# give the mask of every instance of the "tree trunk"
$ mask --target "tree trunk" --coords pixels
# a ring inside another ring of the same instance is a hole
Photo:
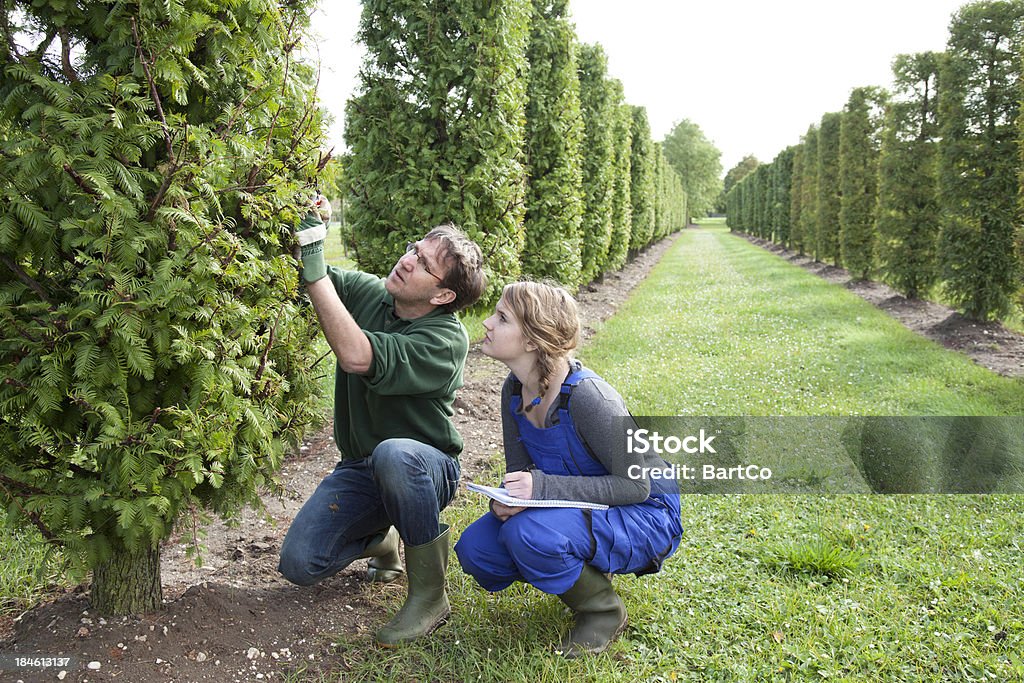
[[[160,569],[160,546],[131,551],[118,544],[109,560],[94,569],[91,590],[91,608],[101,615],[133,615],[159,610],[162,606],[162,591]]]

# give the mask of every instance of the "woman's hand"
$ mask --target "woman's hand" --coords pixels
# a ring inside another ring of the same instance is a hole
[[[528,471],[506,473],[503,483],[504,487],[512,497],[524,499],[532,499],[532,474]]]
[[[503,522],[507,521],[512,516],[526,509],[525,507],[513,507],[507,506],[497,501],[492,500],[490,504],[491,511],[497,518]]]

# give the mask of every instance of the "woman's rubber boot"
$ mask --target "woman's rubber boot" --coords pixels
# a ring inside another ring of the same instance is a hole
[[[568,659],[602,652],[625,628],[627,621],[625,605],[616,593],[608,576],[586,564],[576,584],[558,597],[574,612],[574,625],[559,646],[560,653]]]
[[[366,548],[360,558],[370,558],[368,562],[367,577],[370,582],[387,583],[394,581],[404,573],[404,568],[399,553],[400,536],[394,527],[390,527],[386,534],[379,540],[373,543]]]
[[[449,526],[442,524],[440,535],[428,543],[417,546],[405,545],[406,569],[408,577],[408,596],[401,610],[375,635],[378,645],[392,647],[426,636],[436,629],[450,614],[450,606],[445,589],[445,576],[449,555]]]

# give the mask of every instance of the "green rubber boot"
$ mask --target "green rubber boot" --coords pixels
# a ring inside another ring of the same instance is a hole
[[[408,596],[401,610],[375,635],[378,646],[393,647],[427,635],[437,628],[450,614],[450,606],[445,590],[445,573],[449,556],[449,526],[442,524],[440,535],[431,542],[417,546],[406,545],[406,565],[408,577]]]
[[[394,527],[390,527],[386,534],[379,540],[368,546],[359,558],[370,558],[368,562],[367,579],[372,582],[387,583],[394,581],[404,573],[404,568],[399,553],[400,536]]]
[[[568,659],[602,652],[625,628],[627,621],[625,605],[615,592],[609,577],[589,565],[585,565],[583,571],[575,584],[559,597],[574,613],[574,625],[559,646],[559,652]]]

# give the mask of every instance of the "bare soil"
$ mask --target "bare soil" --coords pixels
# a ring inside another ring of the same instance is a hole
[[[404,594],[404,582],[380,587],[364,579],[365,562],[361,561],[318,585],[301,589],[282,579],[276,570],[278,550],[290,521],[317,484],[334,467],[337,456],[329,425],[312,436],[278,473],[284,494],[266,497],[264,512],[245,510],[235,527],[216,522],[206,524],[202,567],[185,553],[192,541],[191,530],[182,529],[164,544],[162,555],[164,610],[138,617],[104,619],[90,612],[86,588],[70,590],[6,623],[0,623],[0,666],[11,666],[13,656],[72,657],[72,663],[63,667],[0,669],[0,681],[271,681],[330,672],[344,676],[344,651],[334,650],[331,634],[344,633],[358,645],[373,647],[373,633],[391,616],[382,610],[383,596]],[[875,283],[851,283],[846,274],[781,251],[779,255],[852,289],[918,331],[962,352],[1003,374],[1021,376],[1024,363],[1024,338],[998,326],[959,320],[950,310],[928,303],[902,300]],[[483,355],[475,344],[467,361],[464,386],[456,399],[456,423],[467,444],[462,457],[462,477],[469,481],[494,466],[500,443],[499,390],[507,369]],[[641,253],[627,268],[583,289],[579,297],[585,340],[611,315],[675,240],[670,238]]]

